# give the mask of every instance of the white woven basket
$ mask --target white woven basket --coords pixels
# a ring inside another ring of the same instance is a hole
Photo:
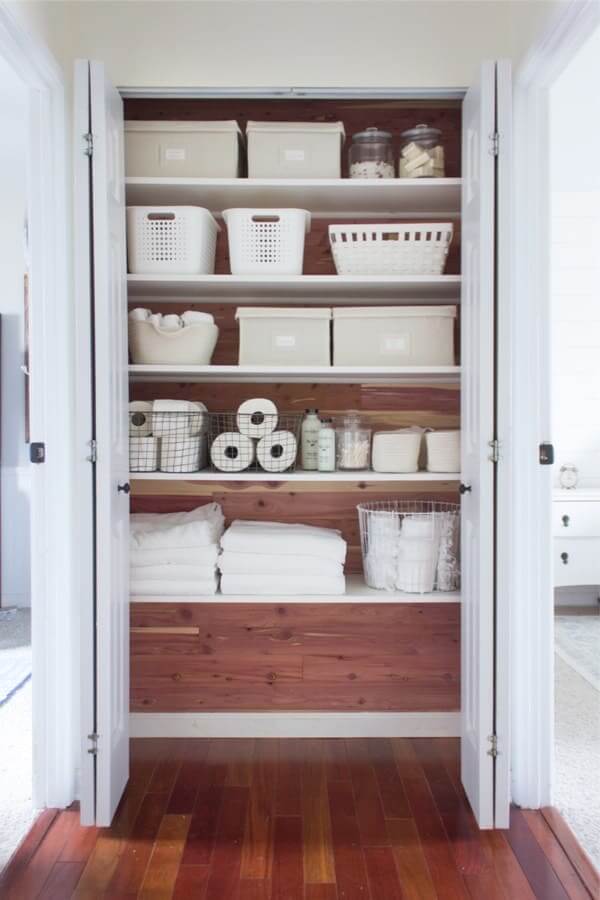
[[[220,229],[210,212],[202,207],[127,207],[128,267],[131,274],[169,273],[174,274],[213,274],[214,270],[217,234]]]
[[[439,275],[443,273],[453,233],[453,223],[417,223],[419,224],[329,225],[329,238],[334,261],[338,275]]]
[[[310,227],[311,218],[309,212],[299,209],[248,209],[239,208],[223,210],[223,217],[227,225],[228,231],[231,274],[240,275],[265,273],[295,275],[302,275],[305,235]]]

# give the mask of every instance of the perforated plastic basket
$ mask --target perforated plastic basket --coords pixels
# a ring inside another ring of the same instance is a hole
[[[237,208],[224,210],[223,214],[228,230],[231,273],[237,275],[258,274],[263,273],[297,275],[302,275],[305,234],[309,231],[311,219],[309,212],[299,209],[251,209]]]
[[[453,223],[413,224],[349,224],[329,226],[329,238],[334,261],[338,275],[439,275],[443,273],[453,233]]]
[[[214,268],[217,233],[220,229],[210,212],[202,207],[127,207],[128,264],[130,273],[137,274],[169,273],[176,274],[213,274]]]

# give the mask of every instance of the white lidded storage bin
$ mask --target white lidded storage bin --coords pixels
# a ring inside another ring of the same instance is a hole
[[[241,174],[242,150],[242,135],[237,121],[125,121],[125,170],[128,177],[163,177],[236,178]]]
[[[223,210],[223,217],[227,225],[231,273],[235,275],[268,274],[302,275],[305,235],[310,229],[311,217],[309,212],[299,209],[252,209],[236,208]]]
[[[236,316],[240,324],[239,347],[239,365],[324,366],[331,365],[330,346],[330,331],[331,309],[317,308],[262,308],[245,307],[237,309]]]
[[[453,232],[453,223],[413,224],[335,224],[329,226],[329,237],[332,254],[338,275],[441,275],[444,270]]]
[[[129,344],[131,359],[134,364],[151,365],[209,365],[217,342],[219,330],[215,324],[208,321],[196,324],[186,325],[180,329],[171,331],[162,329],[152,322],[133,319],[129,318]]]
[[[210,212],[202,207],[190,206],[167,206],[144,207],[127,207],[127,240],[129,272],[133,274],[213,274],[214,270],[217,235],[220,229]]]
[[[311,178],[324,178],[337,179],[341,177],[341,157],[345,134],[343,122],[324,123],[298,122],[264,122],[248,121],[246,130],[248,161],[248,177],[253,178],[278,179]]]
[[[460,430],[449,430],[447,431],[433,431],[427,432],[425,437],[427,456],[427,468],[429,472],[452,473],[459,473],[461,468],[460,459]]]
[[[363,307],[337,308],[333,309],[333,361],[336,366],[454,366],[454,325],[457,309],[453,306],[427,307],[400,307]]]

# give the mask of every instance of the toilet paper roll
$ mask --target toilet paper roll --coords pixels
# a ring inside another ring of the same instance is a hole
[[[275,431],[278,420],[278,413],[277,408],[271,400],[262,398],[255,398],[243,402],[237,410],[237,426],[241,433],[253,438],[261,438]]]
[[[252,463],[254,459],[255,448],[252,439],[246,435],[235,432],[224,432],[213,441],[210,452],[211,460],[215,468],[223,472],[240,472],[246,470]]]
[[[155,400],[153,405],[152,426],[152,435],[166,438],[183,437],[193,437],[205,430],[206,414],[206,408],[204,404],[181,400]]]
[[[129,434],[133,437],[149,437],[152,433],[152,403],[143,401],[134,401],[129,403]]]
[[[160,471],[171,473],[190,473],[199,471],[201,464],[201,455],[202,437],[166,437],[161,439],[160,454]]]
[[[262,468],[267,472],[278,473],[285,471],[296,462],[297,442],[295,437],[290,431],[278,430],[260,439],[257,445],[257,459]]]
[[[129,441],[129,455],[130,471],[135,472],[149,472],[156,471],[158,467],[159,451],[159,443],[158,439],[151,437],[142,437],[132,436]]]
[[[190,436],[197,436],[206,431],[207,425],[207,407],[201,402],[191,402],[190,427]],[[198,409],[198,413],[194,411]]]

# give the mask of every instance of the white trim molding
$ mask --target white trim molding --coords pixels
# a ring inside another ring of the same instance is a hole
[[[15,10],[15,4],[0,3],[0,57],[7,62],[28,90],[29,118],[28,151],[28,213],[31,389],[30,393],[31,440],[46,443],[46,463],[31,467],[31,554],[33,742],[33,807],[64,807],[75,799],[75,694],[78,684],[73,663],[76,647],[73,622],[76,612],[72,582],[72,553],[74,538],[72,523],[72,395],[73,391],[72,294],[68,267],[67,156],[65,121],[65,84],[61,70],[49,51],[27,28]]]
[[[235,712],[185,713],[131,713],[130,718],[130,734],[132,738],[166,737],[189,738],[316,738],[396,737],[458,737],[460,733],[460,712],[343,712]]]
[[[551,440],[551,326],[549,313],[549,279],[548,90],[600,22],[599,0],[572,0],[560,12],[517,70],[514,81],[514,208],[512,254],[514,260],[513,283],[506,319],[510,322],[512,405],[510,416],[512,489],[512,502],[504,532],[512,534],[511,557],[505,561],[504,583],[511,597],[512,694],[511,698],[512,800],[519,805],[535,809],[551,803],[554,731],[553,586],[551,559],[551,531],[552,469],[539,465],[539,444]],[[536,159],[534,168],[519,165],[523,159]]]

